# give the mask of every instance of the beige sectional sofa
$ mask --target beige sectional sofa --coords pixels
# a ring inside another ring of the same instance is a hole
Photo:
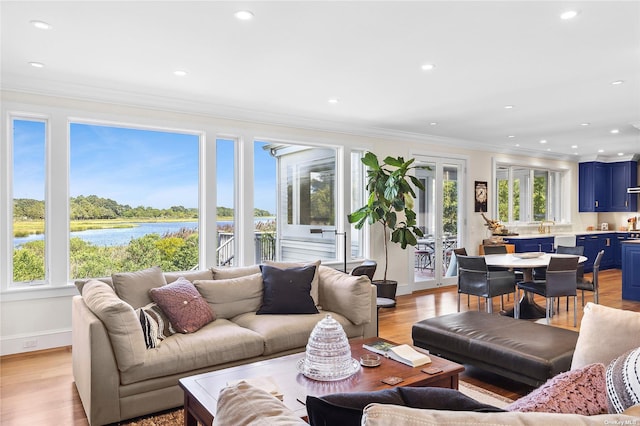
[[[261,273],[258,266],[227,268],[214,268],[210,270],[170,273],[151,271],[155,278],[150,280],[148,272],[119,274],[112,277],[76,281],[81,294],[72,299],[72,354],[74,379],[90,424],[99,426],[183,405],[183,393],[178,384],[179,378],[302,351],[314,326],[328,314],[341,323],[348,337],[371,337],[377,334],[376,289],[365,276],[351,276],[324,266],[318,266],[311,292],[319,310],[318,314],[274,315],[255,315],[260,305],[261,289],[256,286],[256,274]],[[139,319],[135,310],[144,306],[150,289],[173,282],[181,276],[194,283],[215,314],[216,319],[193,333],[176,333],[166,338],[155,348],[147,349]]]

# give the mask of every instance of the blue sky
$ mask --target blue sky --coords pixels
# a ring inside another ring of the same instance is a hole
[[[198,136],[194,135],[73,123],[70,128],[70,193],[73,198],[79,195],[94,195],[115,200],[121,204],[166,208],[176,205],[198,207]],[[18,120],[14,124],[14,198],[44,199],[44,148],[45,132],[44,123]],[[256,141],[255,194],[255,207],[275,213],[275,160],[261,148],[262,143]],[[233,142],[222,140],[216,146],[218,157],[216,175],[219,206],[233,207],[233,186],[234,163]]]

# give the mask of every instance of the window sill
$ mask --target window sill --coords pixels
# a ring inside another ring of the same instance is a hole
[[[64,285],[56,286],[46,285],[15,287],[3,290],[0,294],[0,298],[4,304],[4,302],[9,302],[25,300],[42,299],[60,297],[69,297],[80,294],[74,284],[66,284]]]

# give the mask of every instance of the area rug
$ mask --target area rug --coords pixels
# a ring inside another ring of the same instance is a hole
[[[122,426],[180,426],[184,424],[183,408],[177,408],[179,409],[170,410],[158,413],[154,415],[146,416],[119,423]]]
[[[490,391],[463,381],[459,381],[459,388],[460,392],[482,403],[492,405],[499,408],[503,408],[514,401],[513,400]]]

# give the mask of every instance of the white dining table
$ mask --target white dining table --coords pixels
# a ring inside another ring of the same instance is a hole
[[[484,256],[487,266],[492,267],[502,267],[522,271],[524,276],[524,281],[533,281],[533,270],[536,268],[546,268],[552,257],[574,257],[574,255],[565,254],[545,253],[535,257],[520,257],[517,255],[527,255],[524,253],[516,253],[514,254],[493,254]],[[534,302],[533,298],[533,294],[526,292],[520,301],[520,318],[529,319],[544,318],[546,315],[545,309]],[[579,256],[578,263],[586,263],[587,257],[583,256]],[[509,316],[513,316],[513,309],[502,314]]]

